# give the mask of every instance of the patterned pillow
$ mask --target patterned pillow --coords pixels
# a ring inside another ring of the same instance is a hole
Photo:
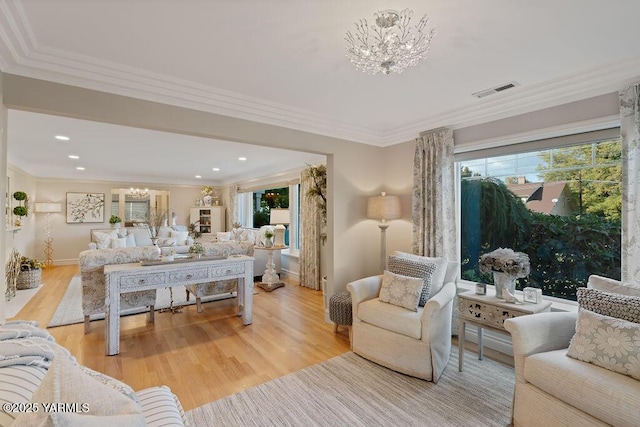
[[[93,237],[97,245],[97,249],[108,249],[111,245],[112,239],[117,239],[118,235],[116,231],[112,231],[107,232],[93,231]]]
[[[571,341],[567,352],[567,356],[608,369],[615,372],[630,376],[640,381],[640,324],[592,312],[580,307],[576,326],[576,332]]]
[[[577,296],[579,307],[583,308],[602,315],[609,316],[636,323],[640,323],[640,297],[629,296],[613,293],[604,292],[597,289],[579,288],[577,291]]]
[[[423,278],[416,278],[395,274],[385,270],[383,275],[379,298],[380,301],[399,306],[416,312],[424,284]]]
[[[424,285],[420,297],[419,306],[424,306],[426,303],[429,297],[431,286],[431,279],[436,270],[437,264],[430,262],[425,262],[408,259],[408,258],[391,255],[388,261],[388,270],[393,273],[406,276],[423,279],[423,283]]]

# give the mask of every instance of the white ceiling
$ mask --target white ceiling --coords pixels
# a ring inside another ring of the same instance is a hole
[[[202,110],[382,146],[412,140],[419,132],[441,126],[459,128],[618,90],[640,79],[640,29],[640,2],[636,0],[486,0],[408,1],[352,0],[213,0],[157,1],[103,0],[0,0],[0,69],[7,72]],[[401,74],[369,76],[354,69],[346,58],[344,35],[360,17],[371,18],[377,9],[413,8],[416,18],[427,12],[437,29],[427,61]],[[520,83],[518,87],[480,100],[471,94],[513,81]],[[173,168],[189,175],[195,174],[195,155],[181,162],[173,157]],[[173,136],[170,146],[184,146],[198,139]],[[113,142],[106,125],[100,125],[106,139]],[[22,140],[29,145],[36,135],[25,134]],[[164,171],[148,171],[148,176],[163,176]],[[21,131],[28,132],[35,128],[27,123]],[[211,153],[210,170],[218,153]],[[15,144],[10,140],[10,159]],[[128,140],[128,150],[137,141]]]

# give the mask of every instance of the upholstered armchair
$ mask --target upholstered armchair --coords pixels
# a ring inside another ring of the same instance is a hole
[[[349,283],[346,288],[351,292],[353,308],[352,347],[354,352],[367,359],[398,372],[430,381],[437,382],[448,362],[451,350],[451,330],[452,306],[456,291],[457,263],[449,262],[442,258],[431,258],[438,263],[436,271],[431,278],[431,291],[423,307],[419,307],[415,311],[379,300],[383,276],[373,276]]]
[[[187,302],[190,298],[190,293],[196,297],[196,305],[198,314],[202,311],[201,304],[202,297],[227,294],[237,291],[238,279],[231,279],[213,282],[203,283],[186,286],[186,296]],[[233,255],[244,255],[253,256],[254,252],[254,245],[248,242],[242,242],[225,241],[219,242],[202,243],[205,250],[204,256],[222,256],[227,257]]]
[[[84,331],[86,335],[90,330],[90,315],[105,313],[106,283],[104,272],[104,265],[131,263],[138,262],[142,260],[151,260],[158,259],[160,254],[157,247],[150,246],[136,247],[113,249],[99,249],[82,251],[79,256],[79,261],[82,289],[82,304],[84,319]],[[150,306],[150,321],[154,323],[154,309],[156,297],[156,289],[123,293],[120,297],[120,310]]]

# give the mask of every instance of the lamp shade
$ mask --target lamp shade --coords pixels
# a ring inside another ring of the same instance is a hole
[[[37,212],[48,213],[56,213],[61,212],[61,204],[59,203],[43,202],[37,202],[35,205],[35,211]]]
[[[367,211],[367,217],[371,219],[378,219],[383,221],[400,218],[401,213],[399,196],[388,196],[383,192],[381,196],[373,196],[368,198]]]
[[[290,216],[289,209],[272,208],[270,211],[270,224],[290,224]]]

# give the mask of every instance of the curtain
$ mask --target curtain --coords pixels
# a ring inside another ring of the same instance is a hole
[[[454,167],[454,151],[453,134],[450,129],[439,129],[422,133],[417,140],[414,159],[412,208],[413,224],[413,252],[418,255],[434,257],[444,257],[451,261],[458,260],[455,201],[456,188]]]
[[[622,280],[626,282],[640,283],[640,205],[638,198],[640,190],[640,85],[634,85],[620,92],[620,126],[622,142],[622,192],[623,196],[622,207]]]
[[[229,193],[229,204],[228,204],[230,212],[229,211],[230,223],[232,225],[235,223],[242,223],[242,222],[238,215],[239,211],[238,206],[238,187],[235,185],[231,185]]]
[[[321,290],[320,258],[321,236],[321,217],[319,208],[315,198],[307,197],[308,192],[313,186],[313,180],[309,172],[311,168],[307,168],[301,172],[300,195],[300,215],[301,219],[300,234],[301,241],[300,256],[300,285],[316,290]]]

